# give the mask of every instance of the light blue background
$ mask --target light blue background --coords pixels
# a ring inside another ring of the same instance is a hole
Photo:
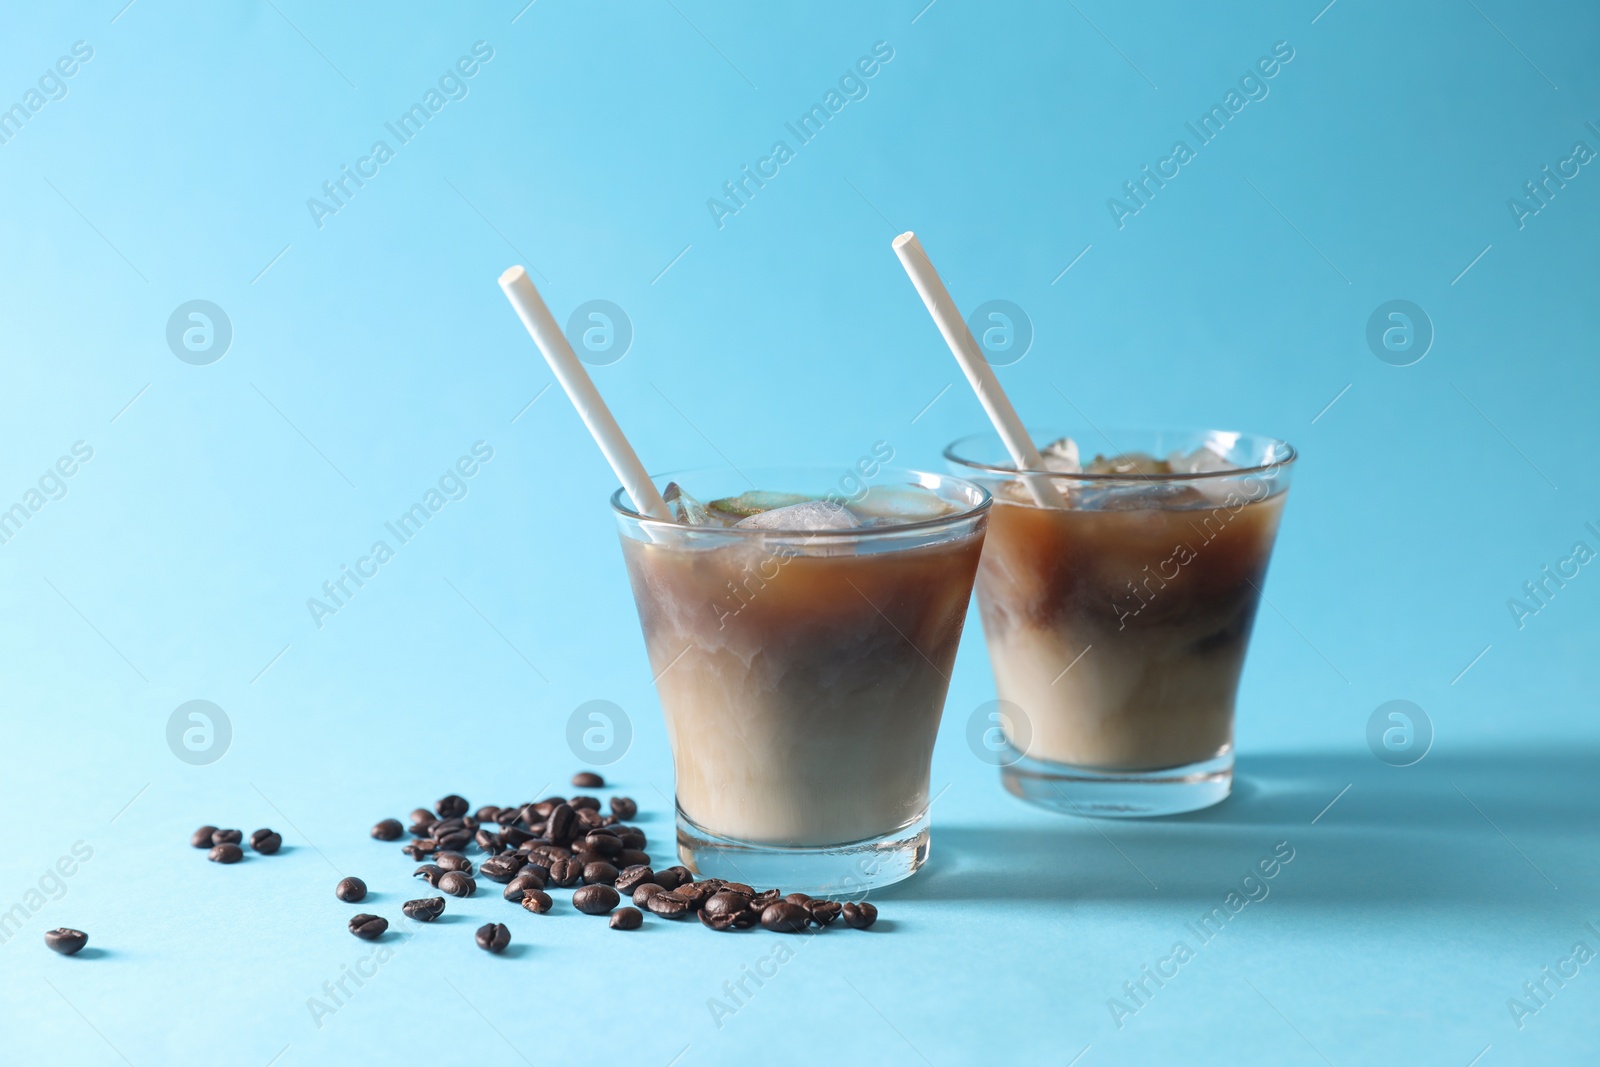
[[[80,39],[95,55],[0,151],[0,307],[4,328],[0,505],[9,506],[80,439],[95,455],[0,551],[4,753],[0,909],[11,907],[79,840],[94,854],[0,951],[0,1021],[7,1062],[308,1064],[464,1053],[514,1063],[615,1048],[634,1062],[1467,1063],[1573,1062],[1599,1045],[1600,964],[1586,966],[1518,1029],[1506,1001],[1600,926],[1595,645],[1600,576],[1587,567],[1519,630],[1505,603],[1600,521],[1595,462],[1597,169],[1591,163],[1519,230],[1506,201],[1580,140],[1600,149],[1599,16],[1591,5],[1474,0],[1187,4],[725,4],[706,0],[366,5],[105,1],[7,7],[0,36],[0,102],[13,102]],[[564,723],[582,701],[614,700],[632,716],[633,748],[606,773],[648,810],[654,842],[669,842],[670,761],[605,498],[615,482],[569,406],[551,379],[494,282],[505,266],[526,261],[559,319],[590,298],[625,307],[637,333],[631,352],[594,376],[651,469],[792,461],[848,464],[881,439],[920,466],[983,420],[888,246],[899,230],[916,229],[963,308],[1002,298],[1025,307],[1037,334],[1028,356],[999,373],[1025,418],[1077,426],[1212,425],[1283,435],[1303,452],[1241,695],[1237,797],[1200,815],[1138,824],[1064,820],[1014,802],[963,742],[968,713],[994,695],[975,616],[958,662],[935,764],[934,855],[923,875],[883,895],[881,932],[828,931],[719,1028],[706,1003],[769,951],[775,935],[726,936],[658,923],[626,936],[572,913],[528,917],[486,891],[416,937],[318,1028],[306,1001],[365,953],[331,892],[336,869],[371,881],[374,910],[397,918],[410,866],[365,828],[451,790],[493,804],[540,796],[574,770]],[[495,457],[344,609],[317,629],[304,604],[480,439]],[[895,58],[721,230],[705,204],[881,40]],[[494,58],[320,230],[305,204],[480,39]],[[1282,40],[1293,62],[1121,230],[1105,205]],[[1120,1029],[1107,1005],[1282,840],[1296,859]],[[1424,707],[1437,737],[1422,763],[1396,770],[1367,750],[1368,715],[1397,697]],[[1426,359],[1395,368],[1366,347],[1367,316],[1395,297],[1421,304],[1437,331]],[[219,763],[189,767],[167,750],[167,717],[191,698],[226,708],[235,736]],[[167,317],[191,298],[222,305],[235,335],[219,363],[193,367],[166,347]],[[185,844],[198,823],[282,830],[285,853],[222,869]],[[509,922],[521,954],[491,959],[470,943],[480,915]],[[56,958],[39,937],[58,924],[88,929],[98,958]]]

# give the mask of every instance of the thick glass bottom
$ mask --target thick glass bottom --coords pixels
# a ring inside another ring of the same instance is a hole
[[[1180,767],[1138,772],[1107,772],[1029,758],[1012,750],[1013,763],[1002,766],[1002,780],[1007,791],[1035,805],[1068,814],[1099,817],[1145,817],[1169,815],[1202,809],[1219,803],[1231,793],[1234,759],[1231,747],[1216,758]]]
[[[679,807],[676,814],[679,859],[699,878],[714,877],[747,884],[759,890],[781,888],[785,893],[801,892],[818,897],[860,900],[867,892],[910,878],[926,862],[929,852],[929,817],[926,809],[912,822],[880,837],[830,846],[787,847],[741,841],[716,835],[694,824]]]

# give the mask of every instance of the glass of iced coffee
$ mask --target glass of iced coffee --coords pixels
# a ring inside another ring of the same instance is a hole
[[[1170,814],[1206,807],[1227,797],[1232,785],[1235,697],[1296,454],[1284,441],[1232,432],[1111,432],[1103,449],[1083,448],[1059,432],[1029,430],[1043,457],[1043,472],[1018,471],[994,433],[957,440],[944,453],[952,471],[989,489],[995,500],[976,588],[999,699],[996,717],[1008,743],[999,760],[1004,786],[1018,797],[1046,807],[1084,815],[1135,816]],[[1042,474],[1060,495],[1059,505],[1042,506],[1036,481]]]
[[[928,857],[930,759],[979,560],[991,501],[985,489],[951,476],[882,468],[874,461],[871,486],[853,470],[805,467],[684,472],[657,480],[676,522],[643,518],[620,490],[611,501],[674,756],[679,857],[697,874],[824,895],[855,894],[911,876]]]

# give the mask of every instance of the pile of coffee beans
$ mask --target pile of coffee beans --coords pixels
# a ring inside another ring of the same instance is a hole
[[[646,911],[659,919],[680,920],[692,915],[715,932],[760,928],[773,932],[796,933],[819,930],[839,920],[855,929],[867,929],[877,920],[877,908],[869,903],[841,903],[773,889],[759,891],[746,884],[713,878],[697,881],[687,868],[677,864],[658,871],[651,866],[645,832],[625,821],[637,817],[639,804],[627,796],[611,796],[605,806],[594,795],[554,796],[510,806],[483,805],[474,810],[466,799],[454,793],[409,814],[409,822],[385,817],[371,828],[370,837],[390,843],[411,834],[401,849],[408,858],[421,862],[412,875],[456,898],[475,895],[480,877],[503,886],[501,897],[533,914],[546,914],[556,905],[549,889],[571,889],[570,904],[585,915],[608,916],[611,929],[639,930]],[[512,935],[503,923],[487,923],[475,932],[477,945],[490,953],[503,953]],[[412,919],[431,922],[445,910],[443,896],[406,901],[401,910]],[[573,775],[572,785],[581,791],[605,788],[601,775],[586,771]],[[471,848],[484,854],[476,864],[465,855]],[[366,937],[370,924],[358,929],[353,921],[351,931]]]

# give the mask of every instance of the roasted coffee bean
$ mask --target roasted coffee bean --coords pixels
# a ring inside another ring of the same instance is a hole
[[[693,881],[692,873],[685,867],[677,865],[656,872],[656,881],[669,891],[674,890],[682,885]]]
[[[429,839],[417,839],[403,846],[401,851],[410,858],[420,860],[432,856],[438,849],[438,843]]]
[[[475,939],[478,946],[486,951],[496,954],[502,953],[511,941],[510,932],[504,924],[496,923],[490,923],[482,926],[475,932]]]
[[[437,884],[437,888],[450,895],[458,897],[470,897],[476,892],[476,882],[470,875],[460,871],[450,871],[441,876]]]
[[[473,834],[465,829],[436,838],[438,844],[441,849],[458,852],[470,846],[473,842]]]
[[[624,848],[611,861],[620,868],[639,865],[648,865],[650,861],[649,853],[641,850]]]
[[[459,852],[446,850],[438,853],[434,860],[435,864],[446,871],[460,871],[467,874],[473,873],[473,863]]]
[[[530,888],[523,892],[520,902],[521,906],[532,913],[541,914],[548,913],[553,906],[553,899],[542,890]]]
[[[665,891],[662,886],[654,882],[645,882],[635,887],[632,893],[632,900],[635,905],[643,907],[647,905],[650,898],[654,895]]]
[[[260,854],[269,855],[277,853],[282,845],[282,839],[281,835],[269,829],[260,829],[251,833],[250,840],[252,849]]]
[[[610,913],[618,904],[621,898],[614,888],[605,884],[590,884],[578,889],[573,893],[572,900],[574,907],[587,914],[596,915]]]
[[[644,850],[647,845],[646,835],[641,831],[635,828],[622,826],[616,828],[618,838],[625,849],[633,849]]]
[[[388,929],[388,921],[382,917],[363,913],[355,915],[349,922],[349,928],[351,933],[364,940],[374,940],[381,936]]]
[[[718,931],[725,931],[733,929],[735,925],[735,913],[721,914],[713,914],[702,909],[698,914],[700,921],[709,928]]]
[[[754,888],[747,884],[743,883],[719,880],[722,890],[738,893],[753,898],[756,894]]]
[[[856,929],[867,929],[874,924],[878,916],[878,910],[875,905],[867,902],[859,903],[843,903],[841,911],[844,922],[849,926]]]
[[[532,839],[534,835],[524,829],[514,826],[505,826],[499,835],[502,845],[506,847],[516,848]]]
[[[238,844],[230,843],[217,844],[209,850],[208,857],[211,861],[226,864],[236,863],[244,859],[244,852]]]
[[[578,884],[582,877],[583,865],[572,859],[556,859],[550,866],[550,872],[549,883],[561,888],[569,888]]]
[[[598,773],[587,771],[574,773],[571,783],[574,787],[591,789],[604,787],[604,780]]]
[[[644,905],[652,912],[665,918],[680,918],[690,910],[689,901],[684,897],[679,895],[674,891],[662,891],[650,895]]]
[[[430,829],[439,819],[433,812],[427,809],[420,808],[414,810],[410,816],[410,824],[409,829],[412,834],[419,837],[428,835]]]
[[[44,935],[44,940],[48,948],[62,955],[74,955],[87,944],[87,934],[81,931],[63,927],[47,931]]]
[[[812,900],[810,896],[804,893],[797,892],[786,895],[783,899],[791,903],[798,904],[804,906]]]
[[[445,911],[446,901],[441,897],[413,899],[402,904],[402,911],[408,918],[421,922],[431,922],[439,917]]]
[[[733,915],[733,924],[736,928],[744,929],[759,925],[761,913],[753,908],[747,908]]]
[[[631,907],[623,907],[614,912],[611,916],[609,925],[612,929],[623,930],[638,930],[642,925],[642,914],[638,909]]]
[[[598,811],[593,809],[583,808],[574,810],[579,828],[578,832],[582,834],[602,828],[604,817],[600,815]]]
[[[481,823],[499,823],[503,809],[499,807],[486,805],[481,807],[474,813],[474,817]]]
[[[524,860],[513,856],[495,856],[485,860],[479,865],[479,875],[495,882],[504,884],[512,881],[526,864]]]
[[[191,845],[198,849],[210,849],[214,843],[213,836],[217,831],[217,827],[206,825],[196,830],[191,837]]]
[[[566,803],[565,797],[552,796],[539,801],[532,805],[536,819],[541,820],[547,819],[556,807]]]
[[[363,900],[367,894],[367,887],[362,879],[349,875],[338,882],[335,889],[336,897],[342,901],[349,903],[354,903]]]
[[[593,796],[579,795],[568,799],[567,804],[575,810],[590,810],[599,811],[601,805],[599,799]]]
[[[619,873],[616,867],[608,862],[602,860],[586,863],[583,868],[582,878],[585,884],[596,885],[615,886]]]
[[[769,931],[789,933],[803,932],[809,923],[809,913],[800,905],[784,899],[770,905],[761,913],[760,922],[761,926]]]
[[[386,818],[375,824],[371,830],[371,836],[377,840],[388,841],[398,840],[404,834],[404,828],[398,819]]]
[[[466,830],[474,833],[481,827],[481,821],[472,815],[468,814],[462,816],[460,820]]]
[[[614,815],[607,815],[602,818],[601,823],[601,827],[614,827],[619,825],[620,820]]]
[[[619,819],[632,819],[637,815],[638,809],[637,802],[631,798],[623,796],[612,796],[609,801],[610,812]]]
[[[605,858],[597,853],[585,851],[580,851],[573,855],[572,860],[580,865],[580,867],[585,867],[592,863],[601,862],[605,862]]]
[[[416,869],[413,873],[413,877],[419,877],[425,880],[430,886],[437,887],[440,879],[447,872],[442,868],[434,864],[424,864]]]
[[[452,794],[441,798],[435,803],[435,810],[441,818],[447,819],[452,818],[457,818],[466,814],[469,809],[469,804],[465,799],[457,795]]]
[[[813,900],[805,906],[814,925],[821,927],[829,925],[841,915],[842,907],[839,902],[828,900]]]
[[[613,883],[618,890],[629,895],[640,885],[654,881],[654,871],[646,864],[634,864],[622,869]]]
[[[713,896],[721,889],[720,884],[713,881],[705,881],[680,886],[675,892],[687,900],[691,910],[698,911]]]
[[[504,844],[504,840],[501,834],[482,827],[474,836],[475,843],[484,851],[492,854],[500,852]]]
[[[725,915],[730,917],[736,913],[747,909],[750,904],[750,896],[726,890],[722,890],[706,899],[700,910],[715,915]]]
[[[231,844],[241,844],[243,840],[243,832],[236,829],[217,829],[212,836],[212,845]]]
[[[582,841],[586,850],[598,853],[600,856],[608,859],[617,855],[623,850],[621,840],[610,834],[597,831],[589,833]]]
[[[569,844],[576,834],[578,826],[575,810],[563,802],[553,809],[548,816],[545,837],[552,843],[563,846]]]
[[[782,892],[778,889],[771,889],[756,894],[751,901],[751,907],[759,912],[778,900],[782,899]]]

